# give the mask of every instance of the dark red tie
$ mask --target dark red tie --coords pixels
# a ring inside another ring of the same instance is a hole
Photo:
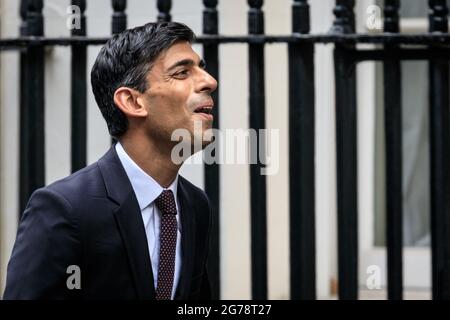
[[[177,234],[177,223],[176,214],[177,214],[174,196],[171,190],[164,190],[155,201],[156,205],[162,213],[160,227],[160,249],[158,275],[156,293],[156,300],[170,300],[172,292],[174,277]]]

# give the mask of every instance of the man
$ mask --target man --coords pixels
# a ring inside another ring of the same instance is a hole
[[[143,26],[127,30],[109,40],[101,50],[92,69],[91,80],[94,95],[111,134],[118,142],[97,162],[67,177],[33,193],[21,220],[16,240],[8,267],[4,299],[210,299],[210,291],[206,265],[211,226],[210,208],[206,194],[177,174],[181,165],[172,161],[171,151],[178,142],[170,138],[175,129],[185,129],[205,147],[209,142],[202,138],[206,130],[211,128],[213,102],[210,94],[217,88],[217,81],[205,71],[205,64],[192,49],[193,33],[187,26],[179,23],[150,23]],[[201,123],[202,132],[194,132],[194,123]]]

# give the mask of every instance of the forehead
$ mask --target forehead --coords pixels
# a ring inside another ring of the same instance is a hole
[[[190,43],[186,41],[177,42],[170,47],[159,56],[156,61],[156,64],[160,64],[161,68],[167,69],[175,63],[182,60],[189,59],[193,60],[196,64],[200,61],[200,57],[193,49]]]

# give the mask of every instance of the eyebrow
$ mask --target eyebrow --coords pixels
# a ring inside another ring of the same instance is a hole
[[[184,59],[175,63],[166,70],[169,71],[170,71],[178,67],[183,66],[194,66],[195,64],[194,60],[190,59]],[[205,68],[206,64],[206,62],[202,59],[199,60],[198,66],[202,68]]]

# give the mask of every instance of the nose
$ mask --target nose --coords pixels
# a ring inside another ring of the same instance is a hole
[[[217,89],[217,84],[218,86],[217,80],[212,76],[205,70],[201,69],[201,72],[199,84],[199,91],[202,92],[211,93]]]

